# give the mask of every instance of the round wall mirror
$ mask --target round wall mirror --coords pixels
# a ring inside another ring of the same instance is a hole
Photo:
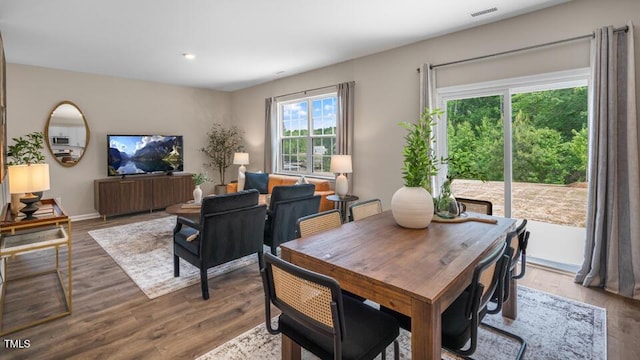
[[[50,114],[49,118],[45,127],[45,137],[47,145],[51,153],[58,163],[66,167],[73,166],[78,163],[83,156],[90,139],[90,134],[88,124],[81,110],[73,103],[69,101],[62,101],[54,107]]]

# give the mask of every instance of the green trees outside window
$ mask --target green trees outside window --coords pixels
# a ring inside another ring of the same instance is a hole
[[[568,89],[550,90],[512,95],[512,112],[514,116],[512,123],[513,153],[512,163],[513,181],[518,182],[553,184],[567,184],[586,181],[588,136],[587,125],[587,87],[577,87]],[[447,102],[448,155],[456,160],[450,167],[450,172],[469,173],[482,173],[489,181],[503,181],[504,135],[502,116],[502,96],[489,96],[466,99],[452,100]],[[456,169],[456,166],[464,166],[468,169]]]

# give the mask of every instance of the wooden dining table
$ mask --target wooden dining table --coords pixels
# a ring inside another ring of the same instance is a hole
[[[411,349],[412,359],[441,359],[441,314],[462,292],[470,284],[475,265],[497,245],[506,238],[508,232],[515,229],[515,220],[471,213],[467,216],[497,219],[497,224],[475,222],[453,223],[431,223],[426,229],[407,229],[396,224],[390,211],[384,212],[358,221],[347,223],[338,228],[281,244],[281,255],[283,259],[297,265],[335,278],[342,288],[411,317]],[[301,348],[284,335],[282,341],[282,359],[301,359]],[[515,310],[515,296],[510,296],[508,306]]]

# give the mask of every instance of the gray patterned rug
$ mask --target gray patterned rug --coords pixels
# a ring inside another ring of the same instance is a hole
[[[180,277],[173,277],[173,242],[172,231],[176,223],[176,216],[170,216],[162,218],[125,225],[90,231],[89,234],[115,261],[144,293],[150,299],[199,283],[199,269],[180,258]],[[257,256],[255,254],[209,269],[208,274],[209,278],[226,273],[253,263],[257,263]],[[193,291],[200,292],[199,288]]]
[[[595,360],[606,359],[606,314],[604,309],[525,287],[520,286],[518,290],[518,318],[514,321],[504,319],[499,315],[486,315],[484,322],[520,335],[527,341],[528,345],[524,355],[524,359],[548,360],[552,359],[575,360],[591,359]],[[280,359],[280,336],[269,335],[264,324],[261,324],[197,359],[202,360]],[[479,332],[479,346],[472,358],[497,360],[514,358],[519,345],[510,339],[481,328]],[[410,333],[401,329],[400,341],[401,359],[410,359]],[[303,350],[303,360],[316,359],[313,355]],[[458,359],[450,354],[444,354],[443,359]],[[388,358],[392,358],[393,351],[391,346],[387,352]]]

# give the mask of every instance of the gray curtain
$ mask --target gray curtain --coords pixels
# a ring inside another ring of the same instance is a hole
[[[273,139],[274,134],[275,136],[274,121],[274,107],[273,109],[274,98],[265,98],[265,133],[264,156],[264,172],[271,173],[274,167],[274,163],[273,154],[276,152],[273,146],[276,145]]]
[[[419,68],[420,82],[419,114],[421,114],[426,108],[433,109],[437,107],[436,94],[436,71],[431,68],[431,64],[425,63]],[[445,165],[441,167],[437,176],[433,177],[430,185],[432,190],[430,194],[435,195],[439,194],[439,190],[446,177],[448,170]],[[446,144],[446,140],[440,140],[440,143]],[[436,138],[436,144],[439,142]]]
[[[434,108],[436,104],[435,96],[436,90],[436,79],[435,70],[431,70],[431,64],[427,63],[421,66],[420,71],[420,108],[419,110],[421,114],[427,106],[430,110]]]
[[[337,142],[336,146],[337,154],[346,155],[352,155],[352,162],[354,161],[353,154],[353,140],[354,118],[354,94],[355,82],[354,81],[338,84],[337,95],[337,117]],[[353,183],[350,174],[346,174],[349,181],[349,186],[348,193],[353,193]]]
[[[633,26],[630,22],[628,31],[615,31],[611,26],[596,30],[593,42],[592,67],[593,78],[592,83],[591,113],[593,117],[590,138],[589,190],[584,261],[574,280],[586,286],[603,287],[608,291],[630,298],[640,299],[640,222],[638,218],[640,211],[640,154],[636,95]]]

